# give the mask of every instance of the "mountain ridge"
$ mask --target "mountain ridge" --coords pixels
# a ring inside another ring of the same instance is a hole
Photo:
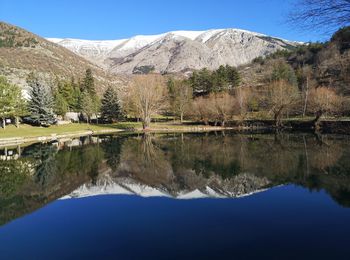
[[[155,71],[160,73],[175,72],[183,72],[189,70],[197,70],[205,67],[209,69],[215,69],[221,65],[226,65],[239,66],[250,62],[256,57],[268,55],[278,50],[293,48],[301,43],[270,36],[263,34],[240,29],[229,28],[227,29],[212,29],[204,31],[190,31],[178,30],[155,35],[137,35],[127,39],[111,40],[87,40],[67,38],[47,38],[47,40],[54,42],[68,49],[107,70],[114,73],[131,74],[140,67],[149,67]]]
[[[125,80],[121,77],[110,74],[95,64],[51,41],[48,41],[40,36],[30,32],[20,27],[3,22],[0,22],[0,73],[8,78],[12,83],[17,84],[27,90],[26,79],[29,73],[33,72],[39,76],[45,83],[50,84],[57,79],[63,79],[70,80],[72,76],[78,79],[84,75],[86,69],[89,68],[92,70],[98,84],[98,92],[103,94],[103,90],[109,85],[121,85]]]

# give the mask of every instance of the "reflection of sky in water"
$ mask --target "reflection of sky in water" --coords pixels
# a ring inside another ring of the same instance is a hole
[[[230,258],[255,258],[264,259],[274,257],[278,259],[341,259],[350,252],[348,235],[350,231],[350,210],[340,207],[323,192],[310,192],[303,188],[292,186],[284,186],[251,196],[233,200],[229,199],[215,200],[211,199],[179,200],[164,198],[143,198],[136,196],[110,195],[68,200],[59,200],[27,216],[14,221],[0,229],[0,248],[3,259],[26,259],[31,256],[35,259],[174,259]]]

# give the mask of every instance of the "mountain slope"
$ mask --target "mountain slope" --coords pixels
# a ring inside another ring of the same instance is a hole
[[[115,73],[125,73],[129,74],[142,71],[142,68],[154,69],[155,72],[184,72],[188,70],[200,69],[205,67],[211,69],[215,69],[224,64],[237,66],[251,62],[255,58],[261,56],[265,56],[280,50],[294,48],[298,43],[272,37],[257,33],[236,29],[217,29],[219,30],[197,31],[174,31],[158,35],[140,36],[136,36],[129,39],[110,41],[92,41],[72,39],[64,39],[50,38],[48,39],[61,45],[89,60]]]
[[[83,76],[86,69],[91,68],[96,79],[99,93],[108,85],[112,83],[117,84],[121,83],[123,79],[110,75],[96,65],[77,55],[63,47],[31,33],[18,27],[0,21],[0,74],[7,76],[13,82],[25,87],[26,85],[25,80],[29,72],[35,72],[48,81],[55,79],[56,77],[69,79],[73,76],[78,79]]]
[[[308,84],[309,87],[326,86],[335,89],[338,94],[346,97],[348,101],[344,106],[344,111],[350,111],[350,99],[348,99],[350,96],[350,26],[337,30],[329,40],[323,43],[313,43],[302,45],[288,52],[280,52],[269,56],[264,59],[260,58],[255,60],[250,64],[239,68],[242,80],[242,84],[248,86],[258,86],[266,84],[266,79],[269,78],[275,66],[281,62],[287,63],[294,69],[295,73],[298,77],[299,86],[301,90]]]

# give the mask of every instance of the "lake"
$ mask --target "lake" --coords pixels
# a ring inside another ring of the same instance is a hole
[[[316,135],[308,133],[237,133],[231,131],[189,134],[121,134],[109,136],[80,137],[76,139],[0,148],[0,259],[334,259],[350,259],[350,135]]]

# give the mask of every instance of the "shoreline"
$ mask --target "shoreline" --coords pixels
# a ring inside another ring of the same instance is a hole
[[[310,121],[284,121],[284,127],[279,129],[273,128],[271,124],[272,120],[248,120],[242,125],[238,125],[233,121],[224,127],[211,125],[205,125],[193,122],[181,124],[168,123],[152,123],[149,129],[143,130],[139,123],[125,122],[118,123],[114,125],[87,125],[71,124],[67,127],[63,126],[60,128],[48,128],[50,133],[45,133],[45,128],[41,128],[42,133],[35,133],[38,128],[25,125],[27,133],[21,135],[20,133],[12,135],[8,137],[1,137],[1,129],[0,132],[0,147],[29,143],[44,142],[49,142],[86,136],[121,133],[167,133],[177,132],[181,133],[220,131],[232,130],[243,131],[289,130],[302,131],[314,131],[314,129],[310,128]],[[339,134],[350,134],[350,120],[326,120],[321,121],[323,126],[322,133]],[[17,131],[14,127],[13,132]]]
[[[114,129],[116,130],[107,130],[95,131],[89,130],[91,131],[72,132],[68,132],[64,134],[54,134],[42,136],[36,136],[16,137],[0,138],[0,147],[10,145],[16,145],[28,143],[32,142],[34,143],[39,142],[43,142],[47,141],[47,142],[59,140],[67,138],[73,138],[87,136],[104,134],[121,132],[125,130],[118,129]]]
[[[19,145],[27,143],[48,142],[87,136],[94,136],[106,134],[125,133],[150,133],[183,132],[205,132],[214,131],[233,130],[237,128],[233,127],[225,127],[197,125],[187,126],[182,126],[180,129],[168,127],[164,126],[165,127],[156,127],[145,130],[138,128],[130,129],[117,129],[119,128],[111,129],[96,130],[76,131],[68,132],[60,134],[50,134],[39,136],[20,136],[0,138],[0,147],[11,146]],[[1,129],[0,132],[1,135]]]

